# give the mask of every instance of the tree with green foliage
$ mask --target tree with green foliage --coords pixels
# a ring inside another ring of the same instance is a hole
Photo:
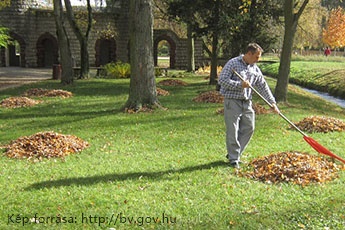
[[[0,10],[6,7],[10,6],[11,2],[11,0],[1,0],[0,3]]]
[[[304,49],[315,48],[319,48],[323,46],[322,39],[321,40],[322,34],[322,26],[324,21],[327,16],[327,9],[321,5],[321,0],[310,0],[308,4],[302,14],[299,20],[294,41],[294,47],[300,49],[302,52]],[[309,19],[313,18],[313,20]]]
[[[278,18],[281,13],[278,0],[269,0],[265,1],[253,0],[234,1],[226,0],[198,0],[194,1],[170,0],[169,5],[168,13],[191,26],[197,37],[203,38],[205,51],[211,58],[211,63],[210,84],[216,83],[218,59],[222,51],[228,55],[233,56],[237,55],[242,52],[247,44],[254,41],[260,43],[265,48],[275,41],[275,37],[271,33],[267,33],[268,23]]]
[[[325,7],[329,10],[335,9],[339,7],[344,8],[345,8],[345,1],[341,0],[321,0],[322,7],[323,6]]]
[[[168,13],[173,17],[187,24],[189,30],[188,34],[192,34],[194,31],[195,36],[203,38],[205,44],[210,44],[210,49],[208,45],[205,45],[204,48],[211,58],[211,63],[210,84],[216,84],[218,60],[219,44],[219,37],[221,32],[224,28],[220,23],[220,15],[223,11],[224,7],[223,5],[227,1],[219,0],[201,0],[191,1],[177,0],[168,1]]]
[[[4,27],[0,27],[0,47],[7,47],[9,39],[10,39],[10,37],[8,33],[8,29]]]
[[[294,37],[297,29],[298,21],[307,5],[310,0],[285,0],[283,10],[284,8],[284,38],[280,61],[279,72],[274,94],[277,102],[287,102],[287,95],[289,79],[291,60],[293,45]]]
[[[280,18],[283,14],[282,9],[282,5],[280,0],[268,0],[264,1],[258,0],[243,0],[238,9],[235,17],[234,13],[228,15],[225,19],[225,23],[233,27],[227,30],[230,35],[228,39],[224,38],[225,46],[225,53],[232,57],[237,56],[246,49],[247,44],[254,42],[258,43],[265,51],[274,48],[277,41],[278,35],[275,30],[276,25],[280,23]]]
[[[4,27],[1,27],[0,25],[0,47],[7,47],[8,42],[10,38],[10,37],[8,33],[8,29]],[[8,6],[10,6],[11,1],[9,0],[1,0],[0,3],[0,10]]]

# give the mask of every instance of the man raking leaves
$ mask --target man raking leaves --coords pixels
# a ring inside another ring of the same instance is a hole
[[[225,66],[220,76],[219,83],[221,86],[221,93],[227,98],[224,102],[224,113],[226,126],[227,130],[226,141],[228,153],[227,156],[230,162],[233,167],[239,168],[240,156],[249,142],[254,130],[254,116],[249,107],[249,103],[251,106],[251,101],[252,91],[257,94],[286,121],[293,127],[302,134],[305,141],[318,152],[327,155],[345,163],[345,160],[334,154],[307,135],[281,113],[276,105],[274,98],[265,81],[260,70],[255,64],[259,59],[262,52],[262,48],[254,43],[248,45],[247,52],[246,54],[230,60]],[[262,92],[258,92],[254,87],[255,86]],[[243,66],[247,64],[247,68]]]
[[[252,99],[253,87],[256,87],[259,91],[270,104],[271,108],[277,113],[281,112],[276,105],[276,101],[265,80],[260,69],[256,64],[261,56],[263,50],[257,43],[250,43],[247,47],[245,54],[231,59],[227,62],[219,76],[220,93],[224,96],[224,116],[226,127],[226,137],[227,157],[230,162],[230,165],[236,168],[239,168],[240,159],[243,152],[247,146],[253,134],[255,125],[255,113],[252,107]],[[244,79],[242,80],[232,71],[234,70],[242,75]]]

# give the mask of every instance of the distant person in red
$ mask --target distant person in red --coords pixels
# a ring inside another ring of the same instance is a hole
[[[328,47],[327,46],[324,52],[324,54],[326,57],[330,55],[331,53],[331,49]]]

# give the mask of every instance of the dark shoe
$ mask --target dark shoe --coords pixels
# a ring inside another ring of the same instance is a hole
[[[228,161],[229,159],[229,154],[228,154],[225,156]],[[243,162],[242,161],[238,161],[238,164],[242,164]]]
[[[237,162],[234,162],[230,163],[230,166],[234,168],[239,169],[240,167],[239,163]]]

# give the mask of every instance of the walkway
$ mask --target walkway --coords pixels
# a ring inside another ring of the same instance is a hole
[[[4,90],[4,89],[17,87],[24,84],[27,84],[48,79],[52,79],[52,69],[48,68],[31,68],[11,67],[0,67],[0,91]]]

